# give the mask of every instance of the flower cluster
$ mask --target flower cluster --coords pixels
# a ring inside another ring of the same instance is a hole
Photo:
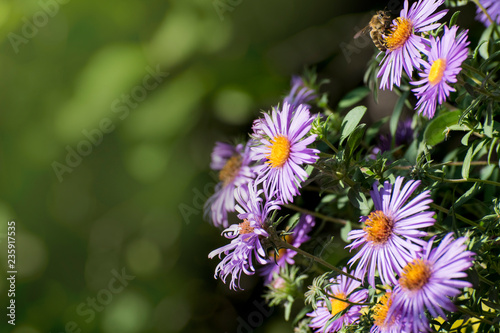
[[[422,239],[427,233],[418,229],[432,226],[435,222],[433,217],[435,213],[427,210],[431,201],[429,191],[424,191],[410,199],[421,183],[417,181],[408,181],[403,187],[403,178],[398,176],[393,187],[387,181],[379,191],[376,183],[371,193],[375,208],[368,216],[364,216],[359,220],[365,223],[365,227],[361,230],[350,231],[349,238],[354,242],[346,247],[353,248],[363,247],[350,261],[351,265],[359,260],[355,275],[363,279],[367,274],[369,284],[374,287],[377,273],[383,285],[393,287],[395,291],[383,299],[383,304],[391,310],[384,312],[384,319],[379,306],[375,312],[375,325],[385,331],[390,331],[394,329],[417,332],[429,331],[428,323],[424,313],[426,309],[434,316],[438,313],[444,317],[441,307],[451,312],[454,308],[449,298],[460,294],[459,288],[470,287],[471,283],[455,279],[466,277],[464,271],[471,267],[473,252],[465,251],[464,238],[452,241],[452,234],[446,235],[437,248],[431,251],[434,238],[427,242]]]
[[[392,89],[394,85],[400,86],[403,68],[407,75],[411,77],[414,69],[419,69],[422,62],[422,53],[428,49],[427,40],[421,35],[440,26],[436,21],[442,18],[447,13],[447,9],[435,13],[439,6],[443,4],[445,0],[421,0],[414,4],[409,8],[408,0],[405,0],[403,9],[401,10],[400,15],[393,22],[389,33],[385,38],[385,42],[387,49],[385,56],[382,60],[380,69],[378,75],[381,79],[380,88],[387,89]]]
[[[391,116],[365,124],[367,108],[358,105],[369,93],[366,88],[356,88],[335,106],[329,106],[326,93],[321,95],[313,81],[297,76],[292,77],[290,91],[280,103],[253,121],[247,142],[234,146],[218,142],[213,150],[211,168],[218,172],[218,184],[205,206],[205,218],[215,226],[225,228],[222,235],[230,242],[208,254],[210,258],[220,257],[214,275],[233,289],[241,289],[243,275],[260,275],[268,306],[283,306],[285,319],[297,323],[294,331],[303,333],[362,332],[381,333],[447,331],[463,328],[480,332],[494,332],[500,328],[495,318],[500,316],[497,293],[500,213],[500,172],[495,159],[500,151],[500,131],[497,123],[500,112],[500,73],[500,47],[492,25],[482,36],[488,43],[480,42],[468,61],[468,31],[456,25],[458,14],[454,14],[448,25],[439,22],[447,13],[443,0],[405,0],[403,8],[379,40],[387,48],[380,62],[375,57],[368,70],[369,86],[381,79],[381,88],[392,89],[396,85],[401,96]],[[497,2],[480,1],[481,12],[496,20]],[[402,107],[413,104],[416,112],[408,119]],[[392,135],[380,135],[385,122],[389,122]],[[305,282],[310,287],[303,293]]]
[[[225,282],[228,275],[233,275],[229,286],[233,289],[240,288],[239,280],[242,272],[250,276],[255,272],[253,257],[260,264],[265,265],[263,272],[268,283],[272,280],[274,274],[286,263],[293,264],[294,251],[281,249],[276,262],[268,258],[262,243],[269,235],[266,231],[270,225],[270,213],[280,208],[281,204],[291,202],[298,193],[302,183],[308,178],[308,173],[303,169],[303,165],[312,164],[318,159],[318,149],[308,148],[315,140],[316,134],[309,134],[314,117],[310,115],[309,106],[305,103],[317,97],[316,91],[306,87],[301,79],[294,77],[290,94],[286,97],[282,107],[274,107],[270,114],[264,113],[262,118],[254,121],[252,136],[245,145],[240,144],[235,147],[228,144],[217,142],[212,155],[211,169],[219,171],[219,182],[216,186],[215,192],[205,203],[205,218],[217,226],[222,226],[226,228],[222,233],[226,238],[231,239],[231,243],[210,253],[209,258],[226,255],[217,267],[215,275]],[[314,217],[305,215],[293,231],[287,238],[293,246],[299,246],[308,239],[307,233],[314,227]],[[228,213],[239,211],[238,217],[242,222],[229,226]]]
[[[442,37],[435,37],[429,34],[441,25],[437,21],[445,16],[448,10],[435,11],[443,4],[445,0],[420,0],[408,9],[408,0],[405,0],[404,7],[401,11],[400,16],[394,20],[390,30],[385,38],[387,50],[380,66],[378,77],[381,77],[380,88],[392,90],[394,85],[400,86],[403,70],[411,80],[414,70],[419,70],[420,80],[411,81],[412,85],[419,86],[413,90],[418,100],[415,110],[429,118],[434,118],[437,104],[443,104],[454,89],[450,84],[456,83],[458,74],[461,70],[461,66],[468,54],[467,30],[463,31],[457,35],[458,27],[454,26],[449,28],[445,25]]]
[[[360,305],[353,306],[338,319],[336,315],[350,306],[338,299],[345,299],[352,303],[362,303],[366,298],[360,296],[361,290],[352,293],[354,289],[359,288],[366,276],[370,286],[376,288],[375,278],[378,278],[382,284],[392,290],[380,297],[379,303],[374,306],[372,332],[425,332],[430,330],[425,311],[429,311],[434,318],[438,315],[445,316],[442,308],[452,312],[455,308],[450,298],[459,295],[462,288],[473,286],[469,282],[459,279],[468,276],[464,271],[471,267],[474,253],[466,251],[465,238],[453,240],[451,233],[445,236],[436,248],[432,248],[435,237],[428,241],[423,240],[427,233],[418,229],[429,227],[435,223],[434,212],[427,211],[431,202],[429,191],[424,191],[411,198],[420,185],[420,181],[408,181],[403,185],[404,178],[398,176],[393,187],[388,181],[379,191],[378,182],[374,184],[371,194],[374,204],[374,211],[359,220],[366,225],[363,229],[350,231],[348,239],[354,240],[347,248],[354,249],[361,247],[360,251],[348,262],[352,265],[358,261],[354,276],[357,280],[342,276],[342,282],[330,292],[334,297],[329,308],[322,299],[316,304],[317,310],[309,314],[313,319],[310,325],[319,332],[335,332],[359,319]],[[352,299],[345,297],[352,294]]]

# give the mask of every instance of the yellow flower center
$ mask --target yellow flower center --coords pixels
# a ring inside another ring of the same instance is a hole
[[[246,234],[250,233],[254,231],[254,227],[251,227],[250,222],[246,219],[244,219],[242,223],[239,224],[239,234]]]
[[[239,172],[242,163],[241,162],[241,156],[237,155],[239,156],[234,156],[229,159],[219,173],[219,180],[223,182],[223,186],[227,186],[228,184],[232,182]]]
[[[341,301],[337,299],[332,298],[331,300],[330,298],[332,311],[331,312],[332,316],[334,316],[347,308],[349,305],[348,303]],[[340,299],[346,299],[346,295],[344,293],[340,292],[341,293],[334,294],[334,296]]]
[[[416,291],[421,289],[429,280],[431,276],[431,268],[426,261],[420,259],[416,259],[404,266],[403,272],[399,281],[402,288],[412,291]]]
[[[280,135],[271,140],[272,145],[267,148],[271,148],[271,153],[266,157],[270,160],[266,162],[271,164],[273,168],[279,168],[283,166],[288,159],[290,154],[290,141],[284,136]]]
[[[392,297],[391,299],[392,292],[387,292],[387,293],[383,295],[379,301],[373,308],[373,313],[372,317],[374,320],[374,324],[380,327],[385,327],[384,323],[385,323],[387,316],[389,310],[392,304]],[[393,323],[395,318],[391,318],[390,322],[389,324]]]
[[[381,211],[375,211],[370,214],[365,222],[366,226],[362,229],[367,233],[366,238],[367,240],[376,244],[385,244],[389,239],[392,234],[394,224],[393,220],[386,215]]]
[[[407,41],[413,33],[413,24],[411,20],[404,18],[399,17],[395,20],[397,21],[396,25],[393,25],[391,33],[386,37],[385,43],[388,49],[392,51],[396,50],[402,47]]]
[[[430,84],[433,86],[437,84],[442,80],[446,66],[446,60],[441,58],[436,60],[435,60],[432,65],[430,70],[428,79]]]

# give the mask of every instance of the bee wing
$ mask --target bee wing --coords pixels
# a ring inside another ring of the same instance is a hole
[[[354,35],[354,39],[355,39],[359,38],[362,34],[366,34],[367,33],[371,30],[371,27],[372,26],[368,25],[359,31]]]

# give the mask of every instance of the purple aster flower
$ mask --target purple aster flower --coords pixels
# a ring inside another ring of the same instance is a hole
[[[468,55],[468,51],[467,30],[456,36],[458,26],[453,26],[450,30],[446,26],[441,40],[431,36],[430,41],[431,48],[428,52],[428,62],[423,62],[423,72],[419,73],[423,79],[410,83],[421,86],[413,89],[418,99],[415,109],[428,118],[432,118],[435,114],[437,101],[440,105],[445,102],[450,93],[456,90],[447,83],[457,83],[456,75],[461,71],[461,65]]]
[[[311,128],[311,124],[314,119],[305,105],[299,105],[295,110],[288,103],[284,103],[281,111],[274,108],[271,116],[265,113],[259,127],[266,135],[260,139],[259,145],[251,148],[255,151],[254,160],[263,161],[267,162],[256,167],[257,183],[263,183],[267,193],[272,193],[276,191],[279,199],[286,203],[293,201],[293,197],[298,194],[301,184],[308,176],[307,172],[300,166],[304,164],[313,164],[319,157],[315,155],[320,151],[306,147],[315,140],[316,134],[307,136]]]
[[[217,141],[211,156],[212,160],[210,165],[211,169],[219,171],[219,178],[220,182],[216,185],[214,194],[207,200],[204,206],[204,215],[205,219],[210,221],[216,226],[228,227],[228,212],[235,212],[235,202],[234,197],[235,189],[245,184],[247,184],[255,178],[255,166],[253,166],[252,153],[250,148],[250,144],[245,145],[239,144],[235,146]]]
[[[496,24],[500,25],[500,1],[496,0],[479,0],[479,2],[485,9],[488,13],[492,20],[496,22]],[[483,23],[485,26],[489,27],[491,23],[486,14],[478,7],[477,10],[477,14],[476,19]]]
[[[388,318],[388,313],[392,306],[393,300],[392,291],[388,290],[383,296],[381,296],[377,304],[372,308],[373,312],[372,317],[374,320],[374,324],[369,333],[403,333],[406,332],[402,330],[401,325],[400,316],[395,316]]]
[[[396,130],[395,141],[395,146],[398,147],[404,145],[410,145],[413,141],[415,137],[415,133],[412,127],[412,118],[407,119],[399,122]],[[393,149],[392,144],[392,135],[389,133],[379,137],[379,143],[373,148],[372,152],[368,157],[372,159],[376,159],[376,155]]]
[[[338,299],[347,300],[352,303],[361,303],[365,302],[368,296],[368,290],[364,289],[353,291],[361,286],[360,282],[351,279],[341,274],[339,278],[330,280],[333,284],[328,287],[328,294],[335,297],[327,300],[321,300],[316,303],[317,309],[307,315],[312,318],[309,326],[314,329],[316,333],[327,333],[339,331],[345,325],[349,325],[359,320],[361,310],[361,306],[357,305],[352,306],[348,303],[344,302]],[[349,308],[345,313],[335,320],[331,321],[334,316]],[[329,311],[325,302],[331,302],[331,312]],[[345,268],[342,270],[347,273]]]
[[[269,284],[273,279],[274,274],[279,272],[287,263],[291,265],[296,264],[293,258],[298,252],[289,249],[281,248],[276,256],[274,252],[270,252],[268,263],[263,268],[261,273],[265,278],[265,284]],[[292,231],[293,232],[285,237],[285,240],[294,247],[299,247],[311,238],[307,235],[315,225],[315,218],[309,214],[305,214],[300,217],[299,221]]]
[[[259,264],[263,264],[267,263],[265,250],[262,245],[261,239],[269,237],[266,228],[267,219],[270,212],[280,208],[277,201],[264,201],[260,196],[263,190],[257,190],[253,182],[248,186],[241,187],[236,191],[235,196],[238,203],[235,208],[239,213],[238,218],[243,221],[239,224],[234,224],[223,231],[222,235],[231,240],[231,243],[211,252],[208,257],[211,259],[215,256],[226,255],[217,266],[215,272],[215,278],[220,277],[226,284],[226,279],[229,274],[232,275],[230,286],[232,290],[241,289],[239,282],[242,271],[248,275],[254,274],[255,270],[253,263],[253,257]]]
[[[348,261],[350,265],[359,260],[355,275],[363,279],[368,271],[368,282],[375,288],[375,269],[377,268],[383,284],[394,285],[397,281],[394,274],[399,271],[426,243],[419,237],[427,236],[426,232],[418,230],[433,225],[435,221],[433,217],[434,212],[426,210],[431,202],[430,191],[425,191],[408,201],[410,197],[420,184],[420,181],[408,180],[403,187],[403,177],[397,177],[393,189],[389,182],[385,182],[383,188],[378,189],[378,181],[373,185],[373,189],[370,193],[374,203],[375,210],[368,215],[360,217],[360,222],[365,222],[365,228],[358,230],[351,230],[347,238],[354,241],[345,248],[355,249],[362,246],[358,253]]]
[[[405,319],[405,330],[416,332],[425,332],[430,330],[429,324],[425,314],[426,308],[434,319],[439,316],[446,317],[443,309],[449,311],[455,311],[456,307],[449,298],[457,296],[461,293],[461,288],[472,287],[471,283],[461,280],[467,276],[465,272],[472,264],[474,253],[466,250],[465,240],[464,236],[454,241],[451,233],[443,238],[437,248],[431,249],[435,237],[432,238],[424,248],[424,251],[420,253],[399,272],[400,278],[394,289],[392,306],[388,314],[388,318],[398,315]]]
[[[284,103],[288,103],[294,108],[302,104],[306,104],[306,103],[319,97],[316,91],[312,88],[308,86],[304,79],[298,76],[293,76],[291,82],[292,87],[290,92],[284,99]]]
[[[428,47],[427,40],[418,34],[429,31],[439,27],[440,23],[434,23],[446,14],[448,10],[443,10],[434,14],[438,7],[444,3],[444,0],[421,0],[414,4],[409,9],[408,0],[405,0],[404,7],[400,13],[400,17],[396,18],[391,26],[391,30],[385,38],[386,53],[381,63],[381,67],[377,76],[381,78],[380,88],[384,90],[388,88],[392,90],[393,85],[399,86],[403,68],[410,78],[414,68],[420,68],[422,61],[420,52],[424,50]]]

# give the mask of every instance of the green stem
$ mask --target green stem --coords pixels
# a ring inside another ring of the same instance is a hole
[[[464,162],[454,161],[449,161],[451,162],[446,162],[433,165],[429,166],[432,168],[438,168],[442,166],[460,166],[464,164]],[[486,161],[471,161],[470,163],[471,167],[473,165],[488,165],[488,162]]]
[[[436,169],[445,166],[459,166],[464,165],[464,162],[461,162],[456,161],[452,162],[447,162],[430,165],[429,168],[434,169]],[[391,169],[400,170],[410,170],[414,168],[416,166],[412,165],[397,165],[399,166],[391,167]],[[489,161],[472,161],[471,160],[470,165],[490,165],[492,164],[487,162]]]
[[[438,177],[431,175],[428,174],[427,176],[432,179],[449,183],[458,183],[473,182],[482,183],[495,186],[500,187],[500,183],[498,182],[493,181],[489,180],[485,180],[474,178],[450,179]]]
[[[311,259],[333,271],[355,280],[359,282],[363,282],[358,278],[345,272],[322,259],[307,252],[299,248],[297,248],[282,239],[278,236],[274,230],[270,230],[270,236],[271,240],[275,245],[278,249],[281,248],[285,248],[296,252],[306,257]]]
[[[345,175],[341,175],[341,177],[338,177],[339,180],[345,182],[349,187],[353,188],[355,185],[354,181],[350,179],[350,178]]]
[[[497,328],[499,328],[500,326],[497,324],[487,319],[482,317],[466,308],[462,307],[457,307],[458,312],[460,312],[469,316],[476,318],[485,323],[489,325],[491,325]]]
[[[333,144],[329,142],[326,138],[323,138],[322,141],[330,147],[336,154],[338,153],[338,149],[337,148],[333,146]]]
[[[285,204],[284,207],[294,210],[298,212],[311,215],[321,219],[343,225],[344,226],[350,222],[347,220],[332,217],[313,211],[291,204]]]
[[[348,177],[338,172],[331,172],[327,171],[316,163],[314,164],[312,164],[312,166],[320,171],[325,174],[327,174],[338,180],[342,182],[344,182],[351,188],[355,186],[355,183]]]
[[[449,161],[451,162],[446,162],[442,163],[434,164],[429,167],[430,168],[434,169],[439,168],[443,166],[461,166],[465,163],[464,162],[454,161]],[[412,165],[407,165],[409,166],[396,166],[391,168],[391,169],[402,170],[410,170],[414,168],[416,166]],[[491,165],[486,161],[471,161],[470,164],[472,166],[478,166]]]
[[[330,158],[334,157],[334,155],[322,152],[321,152],[317,155],[321,158]]]
[[[486,78],[486,75],[474,67],[469,65],[465,63],[462,63],[462,68],[472,72],[481,76],[481,77]],[[498,89],[498,85],[492,80],[488,78],[487,81],[487,82],[495,88]]]
[[[495,284],[491,281],[484,277],[478,274],[479,278],[479,280],[480,280],[491,286],[495,286]]]
[[[448,230],[442,226],[436,223],[437,224],[435,224],[432,226],[441,232],[447,232]],[[430,236],[430,233],[429,234]]]
[[[482,87],[480,87],[470,85],[472,89],[476,91],[477,93],[485,95],[494,100],[498,102],[500,102],[500,97],[491,93],[483,87],[482,88],[483,83],[474,77],[470,76],[466,76],[475,82],[478,85]],[[457,76],[457,83],[463,85],[467,84],[466,83],[460,76]],[[496,84],[495,87],[497,87]]]
[[[476,227],[482,231],[484,232],[485,230],[485,228],[474,222],[460,215],[455,213],[454,215],[457,219],[462,221],[472,226]],[[430,205],[431,207],[444,213],[450,215],[450,211],[449,210],[434,203],[430,203]]]

